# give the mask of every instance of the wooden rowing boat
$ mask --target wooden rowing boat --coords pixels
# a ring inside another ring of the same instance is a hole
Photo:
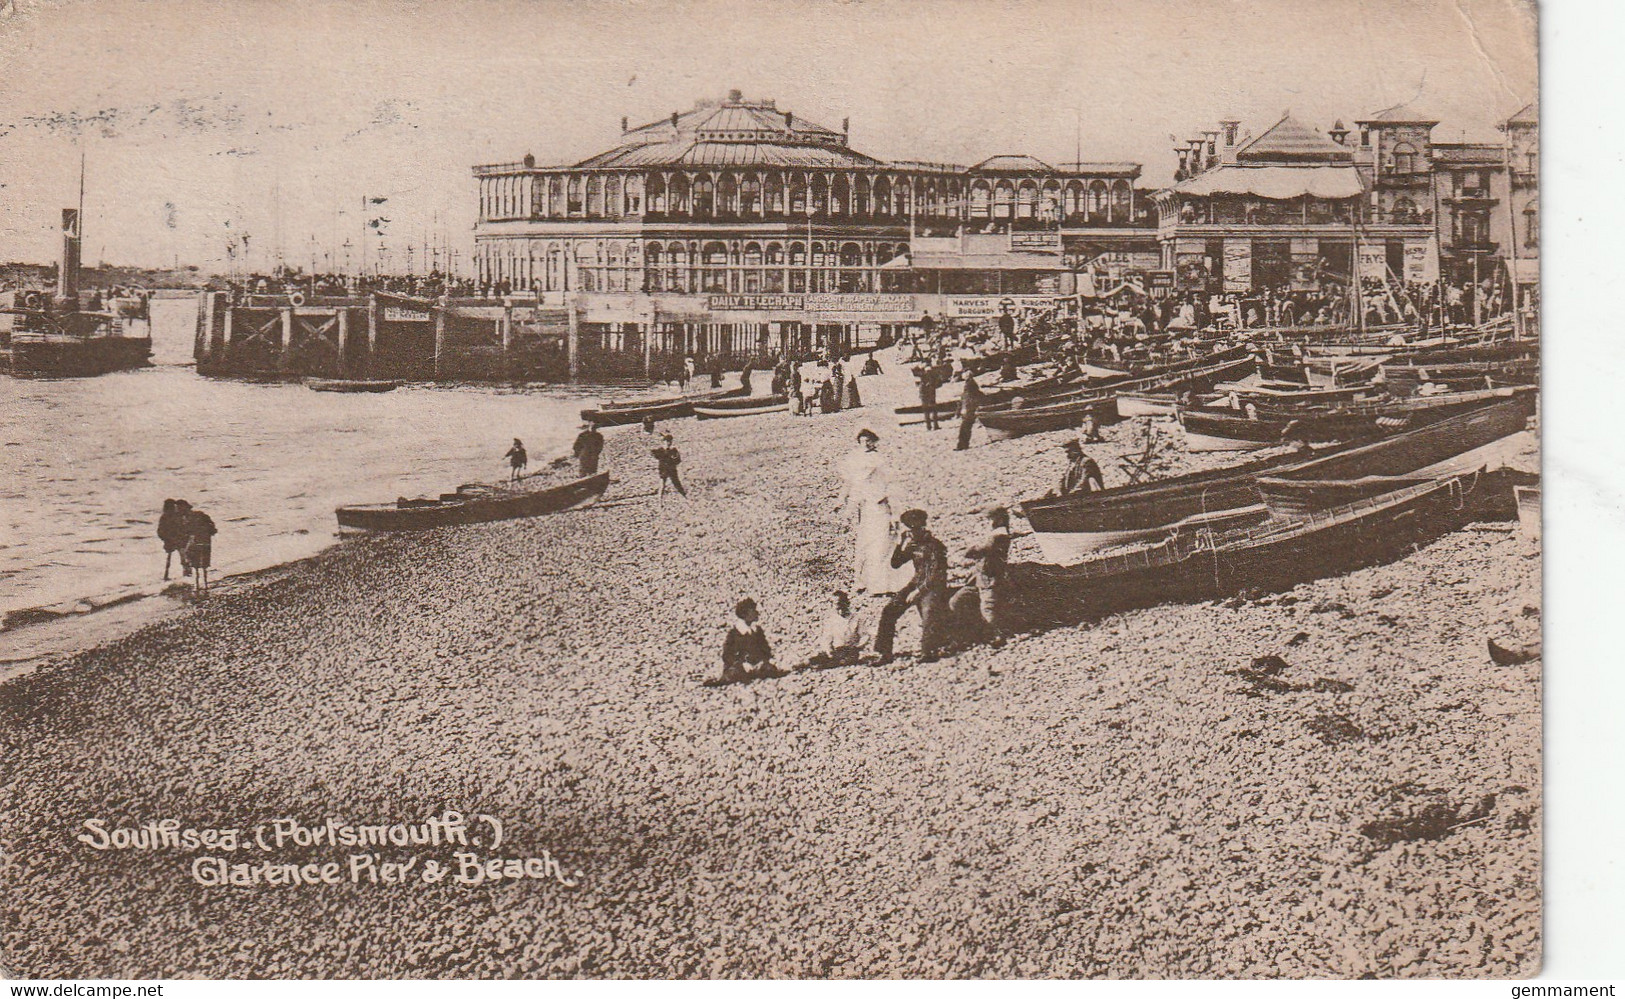
[[[1098,555],[1069,566],[1018,562],[1010,565],[1009,579],[1015,612],[1027,622],[1075,619],[1079,613],[1094,615],[1153,604],[1224,596],[1255,588],[1273,590],[1401,556],[1415,545],[1458,527],[1466,515],[1466,498],[1476,484],[1477,475],[1444,477],[1412,484],[1349,504],[1299,517],[1272,519],[1226,532],[1204,529],[1177,533],[1155,544]]]
[[[523,480],[516,484],[467,485],[436,499],[399,499],[393,503],[340,506],[336,511],[339,527],[378,531],[415,531],[447,526],[531,517],[560,512],[591,504],[603,494],[609,483],[609,472],[601,472],[596,475],[542,488],[529,488]]]
[[[784,395],[773,395],[721,400],[703,404],[696,404],[693,408],[695,416],[699,419],[716,419],[757,415],[788,410],[788,397]]]
[[[1078,427],[1088,415],[1093,415],[1098,422],[1118,415],[1117,398],[1123,391],[1177,391],[1204,385],[1231,376],[1255,364],[1249,355],[1207,366],[1162,373],[1087,392],[1067,393],[1041,405],[979,413],[978,420],[988,431],[1007,436],[1013,436]]]
[[[1450,460],[1523,430],[1532,406],[1528,396],[1500,400],[1404,433],[1365,444],[1332,447],[1308,457],[1286,453],[1236,466],[1084,494],[1028,500],[1020,505],[1048,559],[1065,564],[1093,551],[1166,537],[1182,520],[1249,508],[1263,516],[1256,481],[1261,476],[1323,480],[1468,471],[1459,467],[1442,467]]]
[[[1345,404],[1332,408],[1291,408],[1252,403],[1250,413],[1227,408],[1203,407],[1180,408],[1176,413],[1185,432],[1186,448],[1192,452],[1260,449],[1290,440],[1317,442],[1362,440],[1394,434],[1491,401],[1534,393],[1531,387],[1512,387]]]
[[[307,378],[304,381],[305,386],[315,391],[347,393],[380,393],[392,391],[405,383],[401,380],[385,379],[341,379]]]
[[[597,427],[640,424],[646,419],[663,420],[676,419],[694,415],[694,406],[742,396],[745,390],[737,388],[693,395],[605,403],[599,407],[580,410],[581,418]]]

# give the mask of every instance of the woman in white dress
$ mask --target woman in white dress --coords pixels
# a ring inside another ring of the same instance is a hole
[[[843,515],[855,516],[856,551],[852,589],[857,594],[881,594],[895,592],[909,577],[911,568],[893,569],[890,562],[895,545],[892,514],[892,486],[878,448],[879,437],[872,430],[864,429],[857,435],[862,446],[846,458],[843,464],[845,483],[842,504]]]

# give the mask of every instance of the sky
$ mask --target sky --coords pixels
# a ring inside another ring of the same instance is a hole
[[[226,243],[249,235],[247,264],[266,270],[280,254],[289,265],[335,269],[346,252],[359,265],[362,242],[399,272],[427,241],[443,241],[467,261],[477,200],[470,166],[536,156],[540,163],[571,163],[618,144],[622,115],[639,125],[737,89],[836,130],[849,117],[853,148],[881,158],[974,163],[998,153],[1026,153],[1052,163],[1075,159],[1140,161],[1148,187],[1172,180],[1173,142],[1234,116],[1256,135],[1287,111],[1322,129],[1407,101],[1440,121],[1436,141],[1497,141],[1495,123],[1536,97],[1534,6],[1520,0],[720,0],[617,2],[610,0],[267,0],[144,2],[133,0],[3,0],[0,20],[0,261],[57,259],[59,209],[78,203],[80,153],[85,157],[85,260],[148,266],[187,263],[224,270]],[[384,238],[362,236],[366,217],[388,217]],[[373,212],[361,209],[365,197],[388,199]]]

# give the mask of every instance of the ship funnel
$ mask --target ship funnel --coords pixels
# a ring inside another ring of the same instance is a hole
[[[57,292],[58,298],[68,304],[70,308],[77,309],[79,271],[81,259],[81,235],[79,210],[75,209],[62,209],[62,255],[59,268]]]

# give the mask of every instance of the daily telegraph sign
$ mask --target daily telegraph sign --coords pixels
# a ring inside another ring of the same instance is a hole
[[[861,314],[879,314],[912,313],[917,311],[914,296],[906,294],[721,294],[708,296],[707,306],[710,311],[781,312]]]

